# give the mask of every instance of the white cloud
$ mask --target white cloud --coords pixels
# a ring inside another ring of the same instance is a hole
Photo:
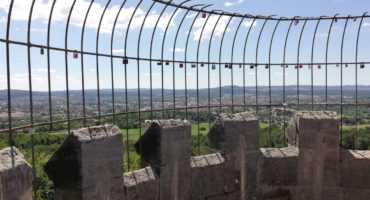
[[[215,25],[216,27],[214,32],[214,37],[220,37],[222,36],[224,32],[228,22],[230,18],[229,16],[223,16],[220,18],[218,23],[217,26],[216,25],[217,21],[219,17],[217,16],[210,16],[206,25],[205,25],[202,37],[202,40],[209,39],[210,39],[214,27]],[[194,40],[199,40],[202,30],[203,27],[206,20],[207,19],[202,18],[198,18],[194,24],[194,28],[196,28],[194,32]],[[227,28],[226,32],[230,31],[230,28]]]
[[[176,48],[175,47],[175,52],[185,52],[185,49],[183,48],[178,48],[180,47]],[[171,49],[169,50],[173,52],[173,48],[169,48]]]
[[[86,13],[91,2],[87,0],[78,0],[75,5],[71,16],[70,23],[75,26],[82,27]],[[73,0],[56,1],[56,2],[52,18],[53,22],[65,23],[67,20],[69,11],[72,5]],[[47,1],[36,1],[33,14],[32,20],[40,20],[47,24],[53,0],[49,0]],[[12,20],[18,20],[23,21],[28,20],[31,5],[32,1],[14,1],[12,16]],[[116,5],[107,8],[106,12],[101,25],[101,33],[111,33],[116,16],[118,14],[120,6]],[[104,6],[95,2],[92,5],[86,24],[86,28],[97,28],[99,24],[100,18],[104,10]],[[135,10],[135,7],[128,7],[122,9],[121,13],[118,19],[116,29],[126,29],[130,19]],[[177,12],[172,20],[170,21],[172,13],[164,13],[160,19],[157,27],[163,31],[169,22],[171,27],[175,25],[174,19],[179,12]],[[131,25],[131,29],[139,28],[142,24],[146,13],[142,9],[138,8],[132,21]],[[144,28],[153,28],[159,16],[157,12],[153,12],[148,15]],[[0,0],[0,10],[8,11],[10,5],[10,1]],[[1,19],[2,22],[5,19]]]
[[[115,49],[114,48],[113,53],[117,54],[118,53],[123,53],[126,51],[123,49]]]
[[[327,38],[328,37],[328,33],[318,33],[317,32],[316,37],[322,37]]]
[[[370,22],[365,22],[367,23],[363,23],[362,26],[363,27],[370,27]]]
[[[152,76],[161,76],[161,74],[159,73],[152,73]],[[144,77],[148,77],[151,75],[149,73],[145,73],[144,76]]]
[[[227,7],[238,5],[243,3],[245,1],[243,0],[240,0],[236,1],[226,1],[224,5]]]
[[[254,21],[252,20],[248,20],[250,21],[246,21],[241,24],[245,27],[251,27],[251,26],[255,27],[257,25],[257,21],[252,22]]]
[[[33,67],[32,72],[48,72],[48,70],[43,68],[34,68]],[[50,72],[51,73],[56,73],[56,70],[51,69]]]

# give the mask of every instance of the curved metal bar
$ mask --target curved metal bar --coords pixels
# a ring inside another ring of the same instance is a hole
[[[71,128],[70,119],[70,111],[69,88],[69,80],[68,75],[69,77],[68,62],[68,53],[69,52],[65,51],[65,65],[66,83],[66,87],[67,111],[68,128],[68,132],[70,132]],[[65,49],[69,48],[68,47],[68,37],[70,20],[76,1],[77,0],[73,0],[73,2],[71,8],[70,8],[66,24],[65,39]]]
[[[48,92],[49,98],[48,96],[49,104],[49,124],[50,122],[49,131],[52,129],[53,120],[52,117],[52,107],[51,88],[51,71],[50,52],[50,40],[51,22],[52,18],[56,2],[56,1],[57,0],[53,1],[49,15],[48,21],[47,36],[47,64],[48,82]]]
[[[257,41],[256,52],[256,57],[255,62],[258,63],[258,55],[259,45],[261,37],[262,34],[266,24],[269,18],[265,19],[265,20],[259,33],[259,36]],[[256,88],[256,92],[255,90],[256,96],[256,113],[258,113],[258,106],[259,108],[258,103],[258,67],[256,64],[255,69],[255,74]]]
[[[314,53],[316,37],[318,28],[321,21],[321,17],[320,17],[316,24],[315,29],[313,36],[312,42],[311,57],[311,87],[311,109],[313,112],[314,108],[314,95],[313,72],[313,67]]]
[[[9,133],[8,131],[9,137],[9,146],[13,146],[14,144],[13,138],[12,135],[12,109],[11,98],[11,94],[10,67],[10,57],[9,55],[10,51],[9,47],[9,43],[10,42],[6,42],[6,59],[7,71],[6,69],[7,77],[7,97],[8,117],[8,127]],[[7,19],[6,38],[7,41],[9,40],[10,32],[11,18],[13,9],[14,1],[15,0],[11,0]]]
[[[286,143],[286,108],[287,104],[286,99],[286,63],[286,56],[287,44],[291,29],[294,21],[292,20],[289,25],[285,39],[284,45],[283,58],[283,101],[284,111],[283,117],[284,129],[284,147]]]
[[[152,36],[151,35],[150,50],[150,78],[151,76],[152,78],[152,58],[153,46],[154,38],[155,34],[159,21],[161,18],[166,9],[167,9],[168,5],[165,5],[162,10],[157,20],[153,29]],[[162,109],[164,109],[164,104],[163,87],[163,71],[162,72],[162,104]],[[151,102],[152,100],[152,85],[151,86],[151,89],[150,87],[151,93]],[[162,111],[162,118],[164,118],[164,111]],[[163,64],[162,62],[162,66],[163,67]],[[171,2],[173,0],[169,1]],[[162,68],[162,70],[164,69]],[[152,81],[151,82],[151,83],[152,84],[152,82]],[[152,110],[152,107],[151,108]]]
[[[238,34],[243,21],[244,21],[245,18],[241,18],[241,19],[237,27],[236,31],[234,35],[232,47],[231,56],[231,63],[235,63],[233,62],[234,60],[234,52],[236,39]],[[231,68],[231,78],[232,94],[232,113],[234,113],[234,84],[233,79],[234,73],[233,75],[234,69],[235,68]],[[243,68],[244,70],[244,66],[243,64]]]
[[[348,17],[345,22],[345,23],[342,36],[341,43],[341,55],[340,60],[341,58],[340,71],[340,79],[341,77],[340,92],[341,96],[340,101],[341,106],[340,107],[340,114],[341,118],[339,119],[341,120],[340,127],[341,125],[340,132],[340,146],[342,146],[342,142],[343,128],[343,56],[344,40],[346,32],[349,19],[349,17]]]
[[[271,106],[272,102],[272,97],[271,99],[272,94],[271,83],[271,60],[272,46],[276,31],[281,21],[282,20],[278,20],[275,26],[271,37],[269,49],[269,84],[269,103]],[[271,128],[272,120],[272,108],[273,107],[269,106],[269,133],[270,147],[273,147],[272,136],[272,126]]]
[[[199,15],[202,11],[204,9],[211,6],[211,3],[210,5],[206,5],[201,8],[196,15],[193,20],[190,27],[188,36],[187,36],[185,48],[185,80],[185,101],[186,107],[188,107],[188,103],[187,100],[188,96],[187,91],[187,53],[189,41],[193,27],[194,27],[195,22]],[[185,113],[186,111],[185,117],[186,120],[188,115],[188,111],[186,108]]]
[[[31,53],[31,46],[28,46],[27,50],[28,64],[28,77],[29,89],[30,113],[30,117],[31,127],[34,122],[33,115],[33,104],[32,79]],[[29,13],[28,24],[27,40],[28,44],[31,44],[30,37],[31,39],[31,25],[33,13],[35,2],[35,0],[32,0],[30,11]]]
[[[328,63],[328,57],[329,45],[332,29],[333,25],[336,20],[336,16],[340,15],[338,14],[336,14],[332,19],[329,29],[327,40],[326,47],[325,66],[325,90],[326,94],[325,99],[326,103],[325,110],[329,109],[328,108],[327,106],[328,104]]]
[[[172,49],[173,51],[173,56],[172,54],[173,60],[172,58],[173,68],[173,75],[175,78],[175,69],[174,71],[175,65],[175,50],[177,43],[177,41],[179,33],[180,30],[186,17],[190,11],[191,10],[187,10],[180,22],[176,32],[176,34],[173,47]],[[174,91],[173,102],[174,106],[173,110],[174,114],[174,118],[176,118],[176,104],[175,100],[176,96],[176,94]],[[204,4],[196,4],[198,5],[193,5],[196,6],[204,6]],[[175,87],[175,81],[174,83],[174,89]],[[186,74],[185,75],[186,77]]]
[[[223,34],[221,40],[219,54],[219,97],[220,113],[222,110],[222,106],[221,108],[222,102],[222,83],[221,68],[222,70],[221,63],[222,53],[224,38],[227,31],[228,27],[230,23],[233,18],[233,16],[231,16],[228,21],[223,32]]]
[[[139,135],[140,139],[142,135],[141,122],[141,101],[140,82],[140,60],[137,60],[137,65],[138,83],[138,89],[137,87],[138,93],[138,105],[139,103],[138,110],[139,130]],[[137,48],[137,57],[140,57],[140,47],[142,32],[148,16],[154,6],[156,2],[154,0],[146,13],[140,28],[138,39]],[[142,144],[140,140],[139,146],[140,152],[141,152]],[[141,162],[141,153],[138,154],[140,154],[140,164]],[[128,146],[128,143],[127,144]]]
[[[196,61],[197,65],[196,67],[197,91],[197,107],[199,107],[199,64],[198,66],[199,60],[199,53],[200,45],[204,31],[205,28],[207,24],[209,19],[210,19],[211,15],[208,15],[204,24],[201,30],[201,32],[198,41],[197,48],[197,52],[196,57],[197,55]],[[197,108],[197,129],[198,149],[198,154],[201,155],[200,148],[200,117],[199,108]]]
[[[362,25],[364,17],[362,17],[360,21],[357,33],[356,41],[356,45],[355,62],[356,63],[355,66],[355,102],[355,116],[356,122],[355,126],[356,126],[355,134],[354,149],[357,150],[357,145],[358,127],[358,90],[358,63],[358,57],[359,41]],[[365,16],[366,16],[367,12],[366,12],[362,15]]]
[[[305,29],[307,22],[307,17],[306,20],[305,20],[301,30],[298,44],[297,62],[297,107],[298,105],[297,109],[299,112],[300,108],[300,96],[299,92],[300,90],[299,73],[300,65],[299,67],[300,59],[300,50],[301,44],[303,33]]]
[[[164,78],[163,62],[164,50],[164,46],[166,39],[169,26],[170,25],[173,18],[177,12],[179,8],[177,7],[174,12],[172,12],[171,16],[166,26],[163,39],[162,42],[161,58],[162,62],[161,74],[162,80],[162,100],[164,100],[164,81],[163,76]],[[175,94],[175,88],[173,85],[173,97]],[[175,74],[173,77],[173,84],[175,84]],[[172,70],[174,75],[175,69],[174,64]],[[191,0],[187,0],[182,3],[183,4],[190,1]],[[173,102],[173,105],[175,105],[175,99]],[[174,112],[175,114],[175,109]],[[168,62],[167,60],[166,62]]]
[[[97,83],[97,87],[98,105],[98,112],[100,116],[101,114],[101,109],[100,92],[100,84],[99,67],[99,56],[96,56],[96,71]],[[98,54],[99,50],[99,42],[100,32],[102,21],[105,15],[107,9],[111,2],[111,0],[108,0],[104,8],[103,12],[100,17],[99,23],[97,31],[96,44],[96,51]],[[99,120],[99,124],[101,124],[101,117],[99,117],[98,120]]]
[[[110,59],[111,61],[111,77],[112,95],[112,110],[113,115],[112,117],[113,123],[114,125],[116,121],[115,116],[115,93],[114,76],[114,71],[113,54],[113,46],[114,38],[116,27],[118,20],[119,17],[123,8],[127,1],[128,0],[124,0],[121,5],[118,11],[114,21],[112,30],[111,39],[110,49],[111,55]]]
[[[28,46],[27,50],[28,64],[28,72],[29,90],[29,94],[30,118],[30,122],[31,126],[30,130],[31,136],[31,146],[32,166],[32,172],[33,176],[32,181],[34,188],[36,188],[36,167],[34,145],[34,134],[33,126],[34,122],[33,113],[33,95],[32,80],[32,76],[31,55],[31,46]],[[28,21],[28,27],[27,40],[28,44],[31,44],[31,39],[30,41],[31,35],[31,27],[33,12],[34,10],[35,0],[32,0]],[[37,199],[37,194],[36,190],[33,190],[35,199]]]
[[[214,35],[215,30],[218,25],[218,24],[220,20],[223,15],[221,14],[222,15],[218,15],[215,25],[213,27],[210,38],[209,42],[208,51],[208,107],[208,119],[209,129],[210,131],[211,124],[211,120],[210,116],[211,112],[211,102],[210,95],[211,97],[210,84],[210,66],[209,68],[210,63],[211,55],[210,57],[212,43]],[[211,65],[215,65],[214,63]],[[219,67],[221,67],[220,65]]]
[[[129,141],[128,121],[128,92],[127,85],[128,87],[127,78],[127,64],[126,62],[124,63],[125,69],[125,100],[126,118],[126,140]],[[143,1],[144,0],[140,0],[136,6],[130,18],[128,25],[126,29],[125,40],[124,50],[125,58],[127,57],[127,45],[128,35],[131,25],[133,19],[137,11],[137,10]],[[127,145],[127,150],[126,148],[127,153],[128,167],[129,170],[130,168],[130,160],[129,149],[129,145]]]
[[[247,43],[248,43],[251,30],[254,25],[255,21],[256,23],[256,18],[254,18],[248,30],[248,33],[247,33],[244,45],[243,58],[243,64],[247,63],[246,62],[246,51]],[[243,69],[243,95],[244,107],[244,111],[246,111],[246,91],[245,87],[246,89],[245,78],[245,69]]]
[[[234,15],[234,16],[243,18],[243,17],[247,16],[249,18],[263,19],[267,19],[270,17],[266,16],[259,15],[255,16],[250,14],[241,14],[237,13],[233,14],[230,13],[226,13],[225,16],[230,16],[230,17]],[[198,12],[199,10],[199,9],[194,8],[176,4],[171,2],[168,2],[164,0],[154,0],[156,1],[165,4],[170,5],[174,7],[178,7],[184,9],[193,11]],[[289,18],[282,16],[283,20],[282,18],[283,21],[288,21],[295,20],[295,18]],[[314,21],[319,19],[319,17],[311,17],[307,19],[310,20],[308,21],[314,20]],[[280,17],[278,16],[274,16],[276,17],[270,18],[270,20],[274,20],[276,21],[280,19]],[[213,11],[204,11],[205,13],[210,14],[215,14],[215,12]],[[321,19],[324,20],[330,20],[333,18],[329,17],[325,17]],[[363,16],[353,16],[353,18],[360,18]],[[346,17],[340,17],[336,19],[346,19]],[[366,17],[370,17],[370,16],[366,16]],[[297,19],[300,20],[302,19]]]
[[[89,15],[91,8],[95,0],[92,0],[89,5],[87,12],[86,12],[82,28],[81,37],[81,73],[82,91],[83,110],[83,117],[84,115],[83,122],[84,127],[86,127],[86,104],[85,91],[84,66],[84,38],[86,25],[87,19]]]

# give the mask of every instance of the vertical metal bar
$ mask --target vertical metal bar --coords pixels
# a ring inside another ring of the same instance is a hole
[[[12,133],[12,113],[11,94],[10,67],[9,45],[10,27],[12,11],[14,3],[14,0],[11,0],[10,4],[9,9],[7,20],[6,37],[6,53],[7,73],[7,90],[8,116],[8,120],[9,140],[9,146],[13,146],[14,144]]]
[[[198,154],[201,155],[200,146],[200,123],[199,102],[199,63],[199,53],[200,45],[202,38],[204,30],[207,24],[209,19],[210,19],[211,14],[210,13],[207,17],[205,22],[201,30],[201,32],[198,40],[197,47],[196,61],[197,65],[196,68],[196,72],[197,94],[197,131],[198,149]]]
[[[224,38],[228,28],[231,21],[234,17],[234,15],[230,17],[227,23],[223,32],[223,34],[221,40],[220,48],[219,53],[219,104],[220,114],[222,111],[222,77],[221,72],[222,68],[221,65],[223,44],[224,42]]]
[[[176,36],[175,36],[173,48],[172,47],[173,53],[172,57],[173,71],[173,75],[175,78],[175,50],[177,45],[178,35],[179,37],[179,32],[181,28],[186,17],[190,11],[190,9],[187,9],[185,14],[183,16],[179,24],[176,32]],[[175,81],[174,84],[173,90],[174,91],[173,102],[174,106],[173,110],[174,114],[174,118],[176,118],[176,100],[175,85]],[[198,5],[194,5],[191,7],[190,8],[197,6],[203,6],[203,4],[196,4]],[[186,66],[186,63],[185,64]],[[185,75],[186,77],[186,74]]]
[[[125,69],[125,101],[126,119],[126,142],[127,150],[126,148],[127,154],[128,166],[128,170],[131,170],[130,165],[131,165],[129,151],[129,133],[128,114],[129,110],[128,109],[128,92],[127,85],[128,87],[127,76],[127,66],[126,62],[124,63]],[[125,60],[127,57],[127,48],[128,34],[134,17],[139,7],[143,1],[144,0],[140,0],[136,6],[133,13],[132,14],[128,23],[128,25],[126,29],[125,39],[124,54]]]
[[[142,134],[141,125],[141,101],[140,82],[140,47],[142,32],[148,16],[154,6],[156,2],[157,1],[153,1],[150,7],[146,13],[140,28],[138,39],[137,48],[137,64],[138,82],[138,102],[139,106],[138,107],[139,111],[138,111],[139,129],[139,136],[141,139]],[[140,149],[140,164],[142,163],[141,154],[141,152],[142,144],[140,139],[139,149]]]
[[[77,0],[73,0],[72,6],[71,7],[69,11],[68,18],[66,23],[65,38],[65,65],[66,83],[66,91],[67,109],[67,113],[68,127],[68,131],[69,133],[71,129],[70,112],[70,107],[69,102],[70,104],[69,95],[69,82],[68,63],[68,40],[69,26],[71,15],[73,11],[76,1]]]
[[[92,6],[95,0],[92,0],[89,5],[87,12],[86,12],[82,28],[81,37],[81,48],[80,46],[81,52],[81,77],[82,89],[83,113],[83,126],[86,127],[86,110],[85,87],[84,68],[84,37],[86,25],[86,22],[90,12]]]
[[[32,80],[32,76],[31,55],[31,27],[33,12],[34,8],[35,0],[32,0],[28,21],[28,27],[27,40],[28,46],[27,50],[28,64],[28,71],[29,91],[29,96],[30,116],[31,127],[30,131],[31,147],[32,162],[32,166],[33,180],[32,179],[33,188],[37,188],[36,181],[36,169],[34,143],[34,132],[33,127],[34,123],[33,112],[33,95]],[[37,194],[36,189],[33,190],[34,194],[34,198],[37,199]]]
[[[50,40],[51,22],[54,10],[55,4],[56,4],[56,0],[52,3],[51,9],[48,20],[47,39],[47,64],[48,82],[48,92],[49,110],[49,131],[53,130],[52,129],[53,122],[52,113],[52,108],[51,89],[51,71],[50,52]]]
[[[238,25],[234,35],[233,40],[231,55],[231,62],[233,65],[234,57],[234,52],[236,39],[240,29],[241,25],[245,18],[243,17],[241,17],[241,19]],[[232,93],[231,97],[232,95],[232,113],[234,113],[234,84],[233,80],[234,76],[234,69],[232,66],[231,71],[231,81]]]
[[[220,14],[219,13],[215,24],[212,30],[212,31],[209,42],[208,51],[208,121],[209,129],[210,131],[211,123],[210,115],[211,111],[211,102],[210,95],[211,97],[210,84],[210,73],[209,66],[211,58],[211,51],[212,43],[214,35],[215,30],[218,25],[218,24],[220,20],[223,15],[223,13]],[[217,11],[212,11],[212,13],[215,12]],[[221,67],[220,65],[219,67]]]
[[[253,18],[253,20],[248,30],[248,33],[247,33],[244,45],[243,56],[243,62],[245,65],[246,61],[246,56],[247,44],[249,40],[250,33],[252,28],[253,27],[256,20],[256,18]],[[246,89],[245,76],[245,66],[243,69],[243,98],[244,104],[243,102],[244,107],[244,111],[246,111],[246,91],[245,87]]]
[[[315,29],[313,36],[312,42],[311,57],[311,65],[310,63],[311,69],[311,109],[313,112],[314,108],[314,83],[313,85],[314,80],[313,78],[314,74],[313,72],[314,54],[315,44],[317,31],[320,23],[321,21],[322,15],[318,20],[316,24]]]
[[[354,149],[357,150],[357,145],[358,127],[358,59],[359,41],[360,35],[363,21],[364,17],[368,14],[367,13],[366,11],[362,16],[360,21],[357,33],[356,43],[356,47],[355,66],[355,123],[356,121],[355,127],[356,129],[355,134]]]
[[[110,46],[111,58],[111,77],[112,95],[112,110],[113,116],[112,121],[113,119],[113,124],[117,123],[116,122],[115,104],[115,94],[114,77],[114,71],[113,54],[113,48],[114,38],[117,22],[122,10],[122,9],[126,3],[127,0],[124,0],[121,5],[118,11],[114,21],[111,36],[111,42]]]
[[[286,144],[286,109],[287,105],[286,98],[286,62],[286,56],[287,44],[289,37],[292,26],[294,22],[294,20],[290,20],[289,29],[288,27],[287,33],[285,39],[284,45],[283,60],[283,107],[284,105],[283,110],[284,108],[283,118],[284,130],[283,128],[284,134],[283,133],[284,138],[284,147]]]
[[[336,14],[332,19],[329,29],[328,34],[326,46],[326,50],[325,63],[325,102],[326,100],[325,106],[325,110],[328,110],[328,58],[329,46],[330,38],[332,30],[333,25],[336,19],[336,16],[339,14]]]
[[[279,25],[282,18],[280,18],[277,22],[275,26],[271,37],[269,49],[269,65],[268,63],[269,69],[268,67],[269,73],[269,135],[270,147],[274,147],[272,140],[272,125],[271,127],[272,121],[272,100],[271,95],[272,97],[271,80],[271,60],[272,46],[276,31]]]
[[[163,64],[164,51],[165,47],[164,46],[166,39],[169,26],[170,25],[173,18],[177,12],[179,8],[180,7],[176,7],[175,11],[173,12],[172,13],[170,18],[166,26],[163,39],[162,42],[161,58],[162,62],[161,74],[162,78],[162,97],[164,94],[164,84],[163,79],[164,75]],[[175,69],[174,64],[172,69],[173,71],[173,96],[175,96]],[[175,107],[175,97],[173,100],[173,106]],[[189,0],[182,2],[180,5],[189,1]],[[173,111],[173,116],[175,116],[175,109]],[[165,97],[161,98],[164,99],[164,98]],[[168,62],[167,60],[166,62]]]
[[[99,54],[98,56],[99,50],[99,40],[100,32],[102,21],[105,15],[106,11],[108,7],[111,2],[111,0],[108,0],[108,1],[105,6],[103,12],[100,17],[99,23],[97,31],[96,42],[96,68],[97,84],[97,88],[98,106],[98,114],[99,124],[101,124],[101,109],[100,92],[100,82],[99,59]]]
[[[154,26],[151,38],[150,47],[150,60],[151,62],[152,60],[153,45],[155,33],[156,32],[159,21],[161,18],[166,9],[169,5],[170,4],[166,4],[161,11],[161,12],[157,20],[156,21],[155,26]],[[162,90],[161,98],[162,107],[161,111],[162,115],[162,119],[164,119],[164,97],[163,80],[163,62],[162,65],[161,77],[162,85],[161,91]],[[150,71],[150,76],[152,76],[152,74]],[[152,62],[150,64],[150,68],[152,64]],[[152,96],[152,93],[153,92],[151,92],[151,97]],[[151,89],[151,91],[153,91],[152,90],[152,86]]]
[[[349,19],[350,19],[349,15],[346,19],[345,24],[343,31],[341,43],[341,52],[340,75],[341,82],[340,87],[340,95],[341,93],[340,102],[340,112],[341,120],[340,127],[341,125],[340,132],[340,146],[342,146],[343,127],[343,58],[344,40],[345,36]]]
[[[297,62],[297,70],[296,68],[297,72],[297,108],[299,112],[300,109],[300,92],[299,94],[300,88],[299,74],[300,66],[300,50],[301,44],[303,33],[307,23],[308,18],[306,18],[302,27],[300,34],[298,45]]]
[[[200,13],[204,11],[202,10],[212,5],[205,5],[207,6],[203,6],[199,11],[198,10],[192,22],[189,30],[189,34],[187,36],[185,48],[185,59],[184,57],[185,63],[185,75],[184,73],[185,79],[185,102],[186,106],[185,115],[186,116],[185,119],[188,119],[188,105],[187,98],[188,100],[187,85],[187,53],[189,41],[191,34],[193,28],[196,20],[199,16]]]
[[[255,93],[256,97],[255,95],[256,101],[256,112],[258,115],[258,106],[259,108],[258,103],[258,55],[259,45],[262,33],[263,33],[265,26],[268,20],[271,16],[267,17],[269,18],[266,18],[259,33],[259,36],[257,42],[256,51],[256,55],[255,64],[256,62],[255,71],[255,80],[256,86],[255,84],[256,88],[254,89],[256,89]]]

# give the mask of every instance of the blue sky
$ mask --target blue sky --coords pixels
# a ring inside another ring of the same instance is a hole
[[[209,10],[218,9],[235,12],[257,15],[299,16],[316,16],[325,15],[334,16],[337,12],[340,16],[361,15],[370,8],[370,0],[231,0],[227,1],[193,0],[185,5],[204,4],[214,4]],[[126,52],[124,48],[128,21],[139,0],[128,0],[118,19],[114,40],[113,54],[137,57],[139,30],[143,24],[139,55],[145,58],[150,56],[150,42],[153,32],[153,28],[164,5],[155,3],[144,25],[142,20],[152,4],[152,0],[144,0],[135,14],[129,33]],[[190,12],[186,17],[177,41],[175,60],[185,60],[184,50],[188,34],[190,35],[186,60],[197,60],[196,56],[199,37],[206,20],[196,16],[196,12]],[[249,62],[255,62],[258,35],[264,21],[259,19],[253,25],[245,57],[243,51],[246,35],[252,23],[251,19],[244,19],[237,35],[233,61],[242,62],[244,57]],[[11,81],[11,89],[28,89],[27,48],[19,45],[10,45]],[[46,33],[52,0],[36,0],[31,29],[31,43],[46,45],[47,37]],[[14,0],[14,9],[11,22],[10,33],[10,40],[26,42],[28,17],[32,0]],[[51,46],[63,48],[67,15],[73,0],[57,0],[51,26]],[[71,18],[68,40],[68,49],[81,50],[81,26],[90,0],[78,0]],[[96,52],[96,30],[107,0],[96,0],[89,14],[84,39],[84,51]],[[47,55],[40,55],[39,48],[31,48],[31,54],[33,90],[47,91]],[[112,0],[103,19],[99,41],[99,52],[110,54],[110,41],[114,19],[123,0]],[[51,51],[51,85],[53,90],[65,90],[65,69],[64,52]],[[353,62],[355,58],[355,41],[360,20],[350,20],[346,32],[343,57],[345,62]],[[153,51],[153,58],[161,58],[162,44],[166,26],[175,10],[173,7],[167,7],[154,34]],[[341,41],[345,20],[339,20],[333,27],[329,48],[329,62],[339,62]],[[281,22],[277,29],[272,47],[271,62],[282,63],[284,41],[289,22]],[[318,29],[315,42],[314,62],[324,62],[327,36],[330,21],[322,21]],[[178,10],[170,24],[163,49],[165,60],[172,59],[172,50],[177,28],[185,13],[183,10]],[[311,62],[312,38],[316,22],[309,21],[303,33],[299,62]],[[226,30],[222,51],[221,62],[231,62],[232,39],[241,18],[233,18]],[[359,61],[370,61],[370,19],[363,20],[359,49]],[[257,63],[267,63],[269,59],[269,44],[276,21],[267,23],[261,38]],[[85,85],[86,89],[97,89],[96,75],[97,65],[95,56],[84,55]],[[215,31],[210,53],[212,62],[218,62],[221,39],[230,17],[221,17]],[[68,54],[69,78],[70,89],[76,90],[81,89],[81,59],[74,59]],[[207,61],[210,35],[218,17],[213,14],[209,19],[200,42],[199,61]],[[299,34],[304,21],[293,27],[288,41],[286,62],[297,62],[297,49]],[[99,57],[100,88],[111,88],[111,73],[110,58]],[[116,88],[124,88],[124,66],[121,59],[114,59],[114,80]],[[0,0],[0,38],[5,38],[7,15],[10,0]],[[0,42],[0,89],[6,89],[6,69],[5,44]],[[138,88],[137,61],[129,61],[127,77],[128,88]],[[149,88],[149,62],[140,61],[140,88]],[[340,85],[340,68],[329,66],[329,85]],[[350,64],[348,68],[343,68],[345,85],[355,84],[355,68]],[[272,85],[283,85],[282,69],[274,66],[271,70]],[[175,68],[176,88],[181,89],[185,87],[184,69],[179,69],[176,63]],[[153,63],[153,88],[161,88],[161,67]],[[165,88],[173,88],[172,64],[164,67]],[[207,66],[203,68],[199,67],[199,88],[208,88]],[[359,71],[358,84],[370,84],[370,66]],[[314,85],[325,85],[325,71],[314,67]],[[258,70],[258,85],[268,85],[268,70],[261,66]],[[310,71],[306,65],[300,72],[300,84],[310,84],[311,80]],[[232,85],[230,70],[221,68],[221,85]],[[296,70],[292,66],[286,70],[287,85],[296,84]],[[188,88],[196,88],[196,70],[188,67]],[[245,74],[247,86],[255,86],[255,72],[247,67]],[[243,74],[241,69],[234,67],[234,85],[243,85]],[[211,87],[217,87],[220,83],[218,69],[210,73]],[[192,32],[188,32],[194,18],[196,20]]]

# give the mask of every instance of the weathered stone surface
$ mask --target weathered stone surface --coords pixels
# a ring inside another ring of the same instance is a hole
[[[151,166],[158,172],[160,183],[166,183],[164,184],[160,184],[160,195],[161,199],[190,199],[190,188],[191,166],[190,160],[191,156],[191,125],[188,121],[176,120],[158,120],[153,122],[140,139],[135,144],[136,151],[141,155],[142,160],[141,167]]]
[[[283,186],[297,185],[297,171],[298,153],[298,149],[290,147],[288,148],[280,148],[282,149],[274,148],[265,148],[261,149],[262,156],[260,158],[258,162],[258,169],[257,167],[258,175],[258,183],[260,187],[264,185]]]
[[[239,150],[239,146],[243,143],[245,150],[258,150],[259,146],[259,123],[257,118],[254,113],[248,112],[243,113],[231,114],[220,114],[218,118],[210,130],[209,135],[210,145],[213,151],[218,152],[222,152],[226,154],[234,152]]]
[[[125,173],[123,178],[126,192],[126,199],[131,200],[158,200],[159,198],[159,179],[154,170],[152,167],[147,167],[136,171],[130,172]]]
[[[328,190],[331,188],[339,187],[340,183],[340,156],[339,141],[340,137],[339,132],[339,118],[334,112],[297,112],[291,122],[287,137],[290,144],[299,147],[298,164],[298,187],[303,187],[311,191],[309,194],[311,199],[322,199],[327,196],[329,197],[337,195],[335,190]]]
[[[18,149],[14,147],[10,147],[0,150],[0,199],[5,200],[32,200],[32,168],[27,162],[24,157]]]
[[[230,114],[221,114],[213,125],[209,133],[210,146],[213,152],[221,152],[225,158],[225,192],[230,193],[237,193],[243,199],[248,198],[252,198],[255,192],[256,184],[257,161],[260,153],[259,150],[259,122],[254,113],[248,112],[242,112],[244,113]]]
[[[214,154],[210,154],[202,156],[192,157],[191,167],[192,165],[191,174],[191,199],[195,200],[198,199],[203,199],[214,196],[224,194],[224,176],[223,176],[225,168],[224,167],[224,160],[223,156],[219,153]]]
[[[143,162],[152,166],[157,166],[169,164],[175,160],[171,159],[175,158],[178,161],[190,160],[191,152],[191,125],[188,121],[176,120],[155,120],[150,126],[142,136],[135,144],[135,148],[137,152],[141,155]]]
[[[346,150],[341,150],[341,185],[345,187],[357,189],[370,189],[370,151]]]
[[[102,199],[115,198],[123,196],[122,178],[123,172],[123,148],[121,130],[114,126],[109,125],[105,126],[100,126],[75,130],[68,136],[46,164],[44,169],[46,173],[53,182],[55,187],[55,199]]]

